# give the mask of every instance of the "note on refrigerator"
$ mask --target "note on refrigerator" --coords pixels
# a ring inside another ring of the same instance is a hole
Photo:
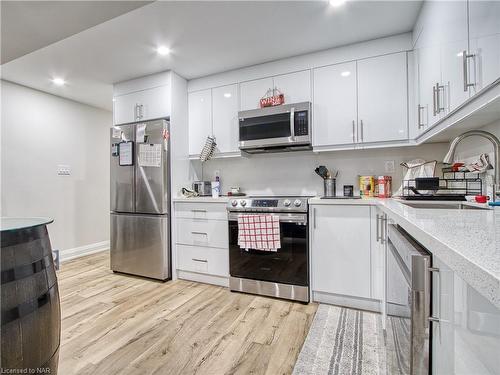
[[[148,167],[161,167],[162,149],[161,144],[139,144],[139,154],[138,158],[139,166]]]
[[[133,165],[133,142],[120,142],[119,145],[118,154],[119,152],[119,165],[122,166],[129,166]]]
[[[145,135],[146,123],[141,123],[143,124],[137,124],[136,129],[136,143],[144,143],[145,141]]]

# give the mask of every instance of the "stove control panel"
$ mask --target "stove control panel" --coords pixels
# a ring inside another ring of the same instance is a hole
[[[253,200],[252,201],[252,207],[277,207],[278,205],[278,200],[262,199],[255,199]]]
[[[248,197],[244,199],[234,199],[230,200],[227,207],[229,211],[258,212],[307,212],[308,207],[307,202],[308,197]]]

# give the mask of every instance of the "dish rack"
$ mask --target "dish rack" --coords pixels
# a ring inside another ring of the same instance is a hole
[[[442,178],[439,179],[439,188],[436,192],[429,190],[421,191],[422,195],[462,196],[466,196],[470,195],[473,196],[482,194],[482,180],[479,173],[463,171],[452,171],[451,167],[442,168]],[[414,196],[416,195],[413,190],[416,186],[415,178],[408,180],[403,180],[403,197]]]

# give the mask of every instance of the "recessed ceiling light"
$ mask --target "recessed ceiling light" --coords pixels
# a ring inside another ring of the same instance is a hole
[[[342,5],[347,1],[345,0],[329,0],[329,4],[334,7],[337,7]]]
[[[346,77],[350,75],[352,73],[349,71],[343,71],[345,72],[341,72],[341,75],[342,77]]]
[[[157,49],[157,53],[160,55],[165,56],[169,54],[170,54],[171,51],[170,48],[169,48],[165,46],[159,46]]]
[[[224,97],[226,98],[230,98],[232,96],[231,93],[224,93]]]
[[[65,85],[66,81],[64,79],[57,77],[58,78],[54,78],[53,77],[52,82],[55,84],[59,86]]]

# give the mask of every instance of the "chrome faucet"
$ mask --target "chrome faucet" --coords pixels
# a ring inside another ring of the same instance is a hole
[[[451,142],[449,151],[444,158],[442,162],[449,164],[453,163],[455,151],[458,145],[462,140],[471,136],[479,136],[487,139],[493,144],[494,150],[494,167],[495,175],[493,189],[493,194],[492,201],[495,202],[499,198],[500,192],[499,188],[500,182],[500,140],[493,134],[486,131],[478,130],[472,130],[464,133],[458,136]]]

